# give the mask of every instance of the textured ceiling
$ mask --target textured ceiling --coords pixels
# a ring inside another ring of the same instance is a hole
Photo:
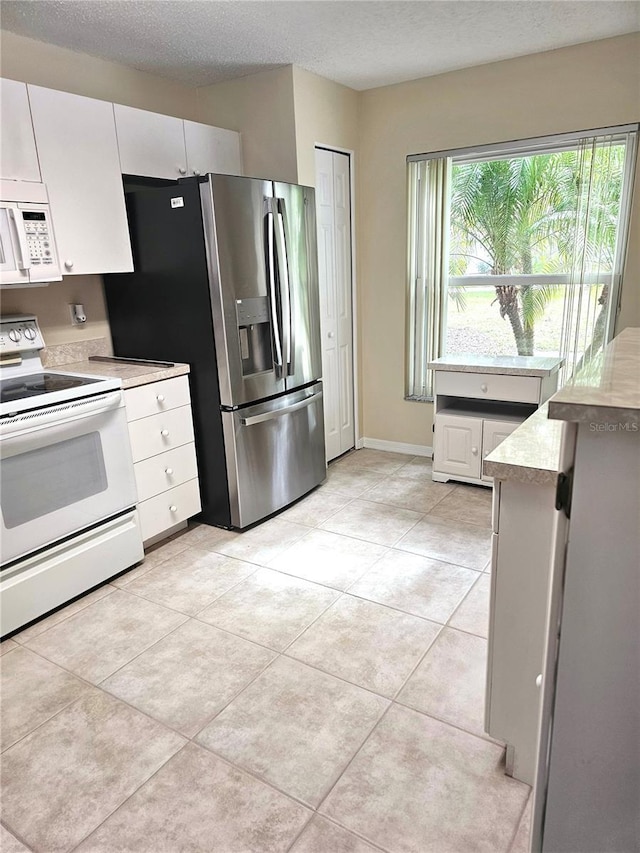
[[[291,63],[356,89],[365,89],[499,60],[640,30],[640,3],[635,0],[390,0],[177,0],[2,0],[2,27],[19,34],[125,64],[193,86],[201,86]]]

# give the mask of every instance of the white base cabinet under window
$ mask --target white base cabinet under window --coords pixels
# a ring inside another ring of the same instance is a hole
[[[201,510],[197,464],[188,380],[185,375],[125,390],[125,400],[138,498],[138,509],[142,538],[146,546],[172,533]]]
[[[523,422],[556,390],[558,373],[562,360],[542,357],[507,357],[485,358],[474,356],[451,356],[435,360],[428,366],[435,371],[435,398],[433,464],[433,480],[446,483],[449,479],[481,485],[491,485],[492,479],[482,474],[482,460]]]

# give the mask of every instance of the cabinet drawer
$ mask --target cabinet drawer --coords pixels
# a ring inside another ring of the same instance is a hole
[[[193,479],[142,502],[138,506],[141,532],[143,541],[145,542],[166,530],[198,513],[201,507],[198,479]]]
[[[127,418],[129,422],[152,415],[190,404],[190,398],[189,385],[187,375],[156,382],[125,390],[125,399]]]
[[[134,468],[138,497],[139,501],[144,501],[169,489],[198,477],[195,445],[190,443],[161,454],[149,458],[136,463]]]
[[[140,461],[194,441],[194,435],[191,411],[191,407],[187,405],[170,411],[134,421],[128,424],[133,463]]]
[[[435,378],[436,394],[479,399],[486,399],[515,402],[538,403],[540,398],[540,378],[536,377],[493,374],[436,371]]]

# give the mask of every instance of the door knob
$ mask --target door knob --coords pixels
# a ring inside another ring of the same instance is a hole
[[[474,446],[471,449],[472,456],[473,455],[478,455],[478,447]]]
[[[334,338],[334,332],[330,331],[327,336],[331,339]]]
[[[161,430],[161,434],[164,438],[165,437],[169,436],[169,430],[165,429],[164,429]]]

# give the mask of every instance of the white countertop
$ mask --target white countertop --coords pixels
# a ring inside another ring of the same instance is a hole
[[[640,328],[629,328],[624,330],[572,379],[549,400],[549,417],[556,420],[586,423],[637,426],[640,422]]]
[[[548,419],[548,403],[545,403],[504,440],[483,460],[483,473],[498,480],[511,480],[542,485],[549,484],[555,485],[560,469],[560,456],[563,427],[561,422]]]
[[[478,373],[490,373],[508,375],[521,375],[543,377],[549,376],[557,372],[562,364],[562,359],[555,357],[531,356],[484,356],[469,354],[443,356],[428,363],[428,367],[433,370]]]

